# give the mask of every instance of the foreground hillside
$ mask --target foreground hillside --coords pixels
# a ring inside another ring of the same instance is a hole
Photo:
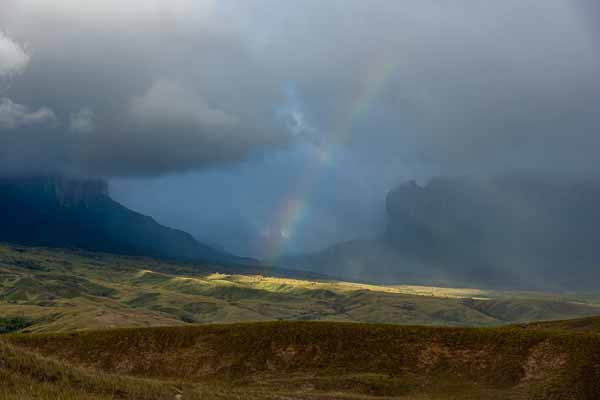
[[[560,331],[567,332],[590,333],[600,334],[600,317],[587,317],[589,318],[574,319],[558,321],[545,321],[528,324],[522,327],[540,331]]]
[[[600,335],[546,332],[518,327],[510,328],[445,328],[317,322],[270,322],[263,323],[93,331],[65,334],[6,335],[0,342],[0,397],[9,400],[36,397],[46,399],[289,399],[487,399],[597,399],[600,392]]]
[[[244,269],[233,270],[223,267],[189,264],[174,264],[146,258],[125,257],[105,254],[0,245],[0,333],[13,331],[42,332],[123,327],[276,320],[325,320],[357,322],[469,326],[488,326],[527,321],[561,319],[600,315],[599,296],[494,291],[413,286],[381,286],[335,281],[278,277],[279,271]]]

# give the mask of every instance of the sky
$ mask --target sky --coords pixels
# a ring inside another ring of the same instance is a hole
[[[339,241],[379,234],[385,225],[384,204],[386,192],[407,179],[425,180],[438,175],[491,174],[525,170],[548,174],[596,175],[600,137],[600,9],[593,0],[506,0],[501,2],[422,0],[391,1],[327,0],[167,0],[89,0],[0,0],[0,174],[6,176],[57,175],[107,178],[114,198],[169,225],[186,230],[202,240],[237,253],[262,258],[316,250]]]

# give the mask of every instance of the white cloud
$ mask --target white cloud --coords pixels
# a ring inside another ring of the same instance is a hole
[[[86,134],[94,132],[96,128],[95,120],[95,116],[93,110],[87,107],[83,107],[80,111],[71,115],[69,128],[71,132]]]
[[[0,31],[0,77],[10,77],[23,71],[29,63],[30,57],[27,53],[24,48]]]
[[[3,96],[0,100],[0,130],[8,130],[47,124],[56,121],[56,116],[52,110],[47,107],[42,107],[37,110],[32,110],[27,106],[15,103],[10,99]],[[8,79],[22,72],[28,65],[30,61],[30,55],[26,52],[25,48],[0,31],[0,78],[4,78]]]
[[[174,82],[166,80],[156,80],[142,96],[134,97],[131,102],[130,113],[133,120],[143,126],[156,127],[166,126],[184,128],[220,127],[233,126],[237,121],[236,117],[210,106],[203,97],[185,88]]]
[[[45,124],[51,123],[56,121],[56,116],[52,110],[46,107],[42,107],[37,110],[32,110],[26,106],[14,103],[14,102],[7,98],[0,98],[0,130],[6,130]]]

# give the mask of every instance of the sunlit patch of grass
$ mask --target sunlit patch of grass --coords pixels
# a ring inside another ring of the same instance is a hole
[[[34,321],[33,325],[23,329],[29,332],[179,324],[276,320],[322,320],[405,324],[489,326],[534,320],[571,318],[600,314],[598,296],[587,294],[573,294],[561,295],[531,292],[503,292],[474,289],[448,288],[409,285],[385,286],[327,280],[314,280],[268,276],[252,273],[243,274],[243,267],[234,271],[226,267],[177,264],[146,258],[127,257],[67,250],[18,247],[0,244],[0,314],[9,318],[18,317]],[[211,304],[204,307],[193,304]]]

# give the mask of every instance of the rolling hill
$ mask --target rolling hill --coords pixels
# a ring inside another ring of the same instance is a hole
[[[50,332],[89,329],[254,321],[299,320],[323,320],[357,322],[464,326],[491,326],[521,322],[582,317],[600,315],[600,296],[596,294],[502,291],[403,285],[387,286],[339,281],[266,268],[220,266],[212,264],[178,263],[142,257],[131,257],[81,251],[17,246],[0,244],[0,331]]]
[[[257,399],[394,399],[417,400],[484,399],[595,400],[600,392],[600,334],[558,333],[518,327],[490,328],[448,328],[316,322],[267,322],[242,324],[106,330],[64,334],[7,335],[0,339],[0,397],[9,400],[28,398],[61,399]]]
[[[0,244],[0,334],[0,398],[10,400],[29,398],[50,399],[212,400],[391,399],[420,400],[481,399],[594,400],[600,390],[600,316],[600,296],[592,293],[546,293],[405,285],[383,286],[298,275],[294,277],[264,268],[187,263],[93,252]],[[552,319],[561,321],[525,322]]]

